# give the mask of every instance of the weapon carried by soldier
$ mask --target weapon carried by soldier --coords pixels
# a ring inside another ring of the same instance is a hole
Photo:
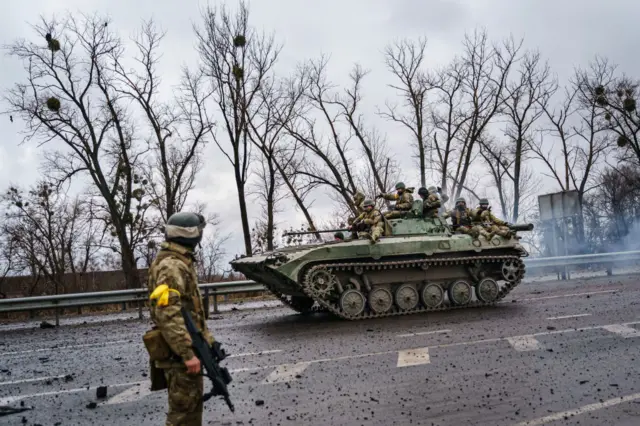
[[[192,339],[192,346],[194,353],[201,363],[204,371],[202,375],[208,377],[212,383],[212,390],[203,396],[203,402],[205,402],[214,396],[222,396],[231,411],[234,412],[235,408],[231,401],[227,386],[232,380],[228,368],[220,367],[219,364],[227,356],[220,343],[216,341],[210,346],[200,331],[198,331],[189,311],[182,307],[181,311],[186,327]]]

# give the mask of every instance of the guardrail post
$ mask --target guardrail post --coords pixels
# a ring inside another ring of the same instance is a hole
[[[144,303],[142,300],[138,302],[139,319],[142,320],[144,319],[143,310]]]
[[[213,292],[213,313],[215,314],[219,314],[217,298],[217,291],[214,287]]]
[[[210,309],[210,302],[209,287],[205,288],[204,308],[205,314],[205,319],[207,319],[208,320],[210,316],[209,307]]]
[[[54,310],[55,312],[55,323],[56,327],[59,327],[60,324],[59,319],[60,315],[60,311],[59,308],[56,307]],[[57,305],[57,302],[56,303]]]

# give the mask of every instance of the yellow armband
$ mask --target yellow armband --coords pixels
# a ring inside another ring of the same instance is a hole
[[[172,291],[180,296],[180,294],[177,290],[169,288],[167,284],[162,284],[155,289],[150,296],[150,300],[157,300],[156,306],[167,306],[168,304],[169,295]]]

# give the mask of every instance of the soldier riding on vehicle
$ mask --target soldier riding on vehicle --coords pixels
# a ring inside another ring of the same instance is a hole
[[[389,219],[402,218],[410,211],[413,203],[413,197],[410,192],[413,192],[413,188],[407,188],[403,182],[399,182],[395,185],[396,193],[386,194],[380,194],[375,198],[382,198],[391,201],[395,201],[394,210],[385,213],[385,218]]]
[[[384,220],[379,210],[375,208],[375,203],[370,199],[366,199],[362,204],[364,211],[353,223],[352,229],[358,233],[358,238],[369,238],[374,244],[384,232]]]
[[[421,187],[418,191],[419,196],[423,199],[423,217],[428,218],[438,217],[438,211],[441,206],[441,202],[438,196],[436,187],[432,186],[428,188]]]
[[[466,207],[466,200],[461,197],[456,200],[454,209],[444,214],[444,218],[451,218],[452,222],[452,227],[455,232],[469,235],[476,240],[480,234],[487,239],[489,239],[490,234],[479,226],[474,226],[472,222],[474,215],[474,211]]]
[[[493,215],[487,198],[483,198],[479,200],[479,208],[475,211],[474,218],[474,222],[476,222],[491,234],[490,235],[489,239],[493,237],[493,235],[498,235],[504,238],[511,238],[513,233],[509,227],[509,223],[498,218]]]

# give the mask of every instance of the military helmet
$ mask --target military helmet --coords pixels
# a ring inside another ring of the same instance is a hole
[[[334,238],[342,240],[344,240],[344,236],[343,232],[339,231],[334,234]]]
[[[398,182],[395,186],[395,188],[396,190],[401,189],[405,189],[406,187],[404,183],[402,182]]]
[[[418,193],[420,196],[424,196],[428,195],[428,191],[427,188],[423,187],[420,187],[418,191]]]
[[[489,203],[488,199],[486,198],[483,198],[479,199],[479,204],[482,205],[488,205]]]
[[[375,206],[375,204],[373,200],[369,199],[365,199],[363,202],[362,206],[365,207],[371,207]]]
[[[202,239],[203,230],[206,225],[205,218],[200,214],[189,212],[178,212],[170,216],[165,227],[165,239],[170,242],[173,242],[191,249],[195,249]]]
[[[458,203],[462,203],[466,204],[466,201],[464,197],[460,197],[458,198],[457,198],[455,203],[458,204]]]
[[[437,192],[437,188],[434,186],[430,186],[428,189],[429,194],[430,193],[434,193]]]

